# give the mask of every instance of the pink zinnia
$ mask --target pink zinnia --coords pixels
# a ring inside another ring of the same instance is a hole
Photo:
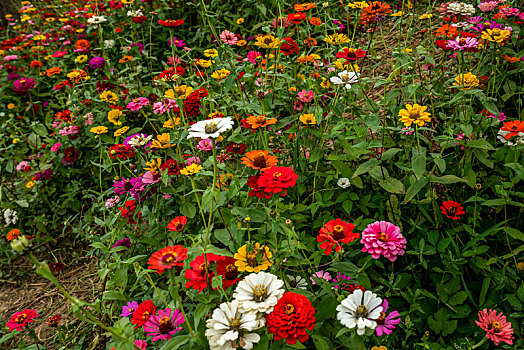
[[[178,309],[173,310],[170,308],[163,310],[158,310],[157,314],[151,315],[147,321],[144,325],[144,331],[149,334],[146,336],[153,336],[152,341],[154,342],[161,339],[163,340],[167,340],[171,339],[176,332],[182,330],[181,324],[185,323],[185,320],[182,314]]]
[[[386,299],[384,299],[382,305],[383,310],[380,314],[379,318],[375,320],[377,324],[376,332],[377,336],[381,336],[384,334],[390,335],[395,327],[401,321],[399,317],[400,315],[398,311],[394,311],[390,313],[390,314],[386,316],[386,312],[389,305]]]
[[[127,108],[132,111],[137,111],[141,109],[145,106],[149,104],[150,100],[144,97],[140,97],[138,98],[133,100],[129,103],[127,104],[126,108]]]
[[[35,310],[31,309],[26,309],[20,312],[16,312],[7,323],[5,326],[9,328],[9,332],[15,330],[20,331],[26,326],[30,323],[34,322],[34,318],[38,316],[38,314],[36,314]]]
[[[57,143],[55,144],[51,147],[51,151],[55,152],[59,151],[62,145],[62,143]]]
[[[235,35],[235,34],[227,30],[225,30],[219,35],[221,40],[226,44],[229,45],[233,45],[237,44],[238,40],[238,39]]]
[[[486,332],[486,338],[487,338],[493,341],[495,345],[499,345],[500,341],[506,342],[508,344],[513,344],[513,335],[512,337],[514,331],[511,327],[511,323],[506,321],[506,316],[503,315],[502,312],[498,315],[496,310],[489,309],[489,313],[486,308],[478,313],[479,321],[474,321],[478,326]]]
[[[311,102],[314,96],[314,95],[313,91],[301,90],[303,91],[298,92],[297,97],[299,100],[305,103]]]
[[[328,271],[324,272],[323,270],[320,270],[312,275],[310,278],[310,281],[311,279],[313,285],[315,285],[317,284],[313,277],[318,277],[316,278],[327,280],[325,281],[329,282],[333,279],[332,278]]]
[[[210,139],[204,139],[200,141],[197,146],[197,149],[207,152],[211,151],[212,149],[212,143]]]
[[[381,255],[393,262],[396,260],[398,255],[404,255],[404,248],[406,248],[406,240],[400,231],[400,228],[391,223],[384,221],[378,221],[367,226],[367,227],[362,233],[361,243],[364,244],[364,248],[362,248],[362,252],[369,252],[374,259],[378,259]]]
[[[459,51],[470,50],[476,48],[479,44],[479,43],[476,38],[468,37],[458,37],[454,40],[449,40],[447,46],[455,51]]]
[[[134,345],[140,349],[141,350],[145,350],[147,347],[147,342],[143,340],[135,340]]]

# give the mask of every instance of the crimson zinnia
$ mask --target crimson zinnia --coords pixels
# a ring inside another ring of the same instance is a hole
[[[294,186],[298,177],[294,170],[288,167],[282,167],[274,166],[270,168],[263,171],[260,175],[257,182],[258,186],[268,193],[280,193],[284,197],[287,193],[286,189]]]
[[[187,260],[187,249],[180,245],[173,246],[168,246],[152,254],[148,262],[150,270],[156,270],[159,274],[164,272],[166,269],[170,269],[174,266],[183,267],[185,258]]]
[[[345,64],[346,65],[350,63],[350,61],[355,61],[363,57],[367,57],[367,52],[363,50],[359,49],[349,48],[344,48],[342,52],[338,52],[336,55],[337,58],[345,59],[344,65]]]
[[[144,325],[148,320],[150,316],[156,314],[156,307],[152,301],[153,300],[146,300],[139,305],[133,313],[131,320],[131,323],[135,325],[135,329]]]
[[[274,340],[286,339],[287,343],[291,345],[296,344],[298,338],[299,342],[304,342],[310,337],[305,329],[313,330],[315,321],[315,310],[312,306],[310,301],[304,296],[293,292],[286,292],[279,300],[271,313],[266,316],[267,322],[268,333],[274,334]]]
[[[341,242],[346,244],[352,242],[360,236],[359,233],[351,231],[355,228],[355,225],[346,222],[338,218],[336,220],[332,220],[328,222],[321,228],[317,237],[317,242],[322,242],[320,245],[320,249],[323,249],[326,255],[331,255],[332,250],[334,246],[337,253],[342,249]]]
[[[454,219],[452,220],[457,220],[461,217],[459,216],[466,213],[465,212],[462,206],[458,203],[454,201],[445,201],[441,207],[440,205],[441,212],[449,218]]]
[[[188,281],[186,283],[186,288],[192,288],[197,290],[201,293],[208,285],[211,285],[211,281],[216,274],[215,272],[217,269],[217,262],[223,260],[225,257],[209,253],[205,256],[203,254],[195,258],[190,264],[190,269],[185,270],[185,277]],[[207,269],[206,266],[206,258],[207,260]]]
[[[174,231],[179,232],[183,230],[187,222],[187,218],[184,216],[179,216],[172,220],[171,221],[167,226],[167,229],[171,231]]]

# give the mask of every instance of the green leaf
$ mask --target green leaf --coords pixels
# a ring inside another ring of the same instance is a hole
[[[172,338],[159,349],[161,350],[174,350],[178,349],[185,344],[190,340],[190,335],[186,334],[188,335],[182,335],[176,336]]]
[[[520,230],[508,227],[504,227],[506,228],[503,228],[505,232],[515,239],[521,240],[524,241],[524,233],[521,231]]]
[[[466,182],[466,180],[462,178],[458,177],[454,175],[447,175],[440,177],[433,175],[430,176],[430,181],[445,184],[451,184],[459,182]]]
[[[495,149],[488,141],[484,140],[471,140],[467,142],[467,146],[473,148],[477,148],[487,150],[495,150]]]
[[[425,177],[416,181],[411,185],[410,186],[407,191],[403,203],[407,203],[408,202],[416,196],[421,189],[425,187],[428,181]]]
[[[479,307],[480,307],[484,304],[486,295],[490,285],[491,281],[491,277],[484,278],[480,293],[479,298]]]
[[[366,173],[379,164],[379,162],[376,158],[372,158],[359,166],[356,170],[352,177],[355,177],[362,174]]]
[[[353,278],[356,276],[357,272],[359,269],[359,267],[350,262],[337,262],[331,264],[331,267],[339,271],[340,272],[345,274]]]
[[[449,303],[452,305],[459,305],[463,303],[466,300],[468,296],[467,292],[463,291],[462,291],[455,294],[449,299]]]
[[[414,155],[412,158],[412,169],[414,173],[417,180],[420,179],[425,172],[426,170],[426,157],[422,155]]]
[[[430,327],[436,334],[440,334],[440,333],[444,336],[450,334],[454,332],[457,326],[457,320],[449,320],[449,316],[446,309],[439,309],[436,314],[428,319],[428,323]]]
[[[379,181],[379,185],[387,191],[391,193],[400,194],[404,194],[405,192],[405,188],[401,181],[392,177]]]
[[[181,214],[189,218],[193,218],[195,215],[197,210],[195,205],[189,202],[185,202],[184,204],[183,202],[179,209]]]
[[[313,335],[312,338],[316,349],[319,350],[327,350],[331,349],[328,345],[326,341],[323,336],[317,335]]]
[[[519,299],[523,302],[524,302],[524,283],[523,281],[517,291],[517,295]]]

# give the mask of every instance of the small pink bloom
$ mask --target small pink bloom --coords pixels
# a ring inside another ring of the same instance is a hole
[[[212,141],[209,139],[202,139],[197,146],[197,149],[207,152],[213,151],[212,150]]]
[[[229,45],[233,45],[237,44],[238,40],[238,39],[235,35],[235,34],[227,30],[225,30],[220,34],[220,38],[225,44]]]
[[[55,144],[51,147],[51,151],[55,152],[59,151],[62,145],[62,143],[57,143]]]
[[[297,94],[297,98],[301,101],[305,103],[311,102],[314,96],[314,95],[313,91],[302,90]]]
[[[506,317],[501,313],[497,316],[497,311],[490,309],[488,312],[487,309],[484,309],[478,313],[479,321],[475,321],[476,325],[485,331],[486,331],[486,338],[492,340],[497,347],[501,341],[511,345],[514,339],[513,334],[514,331],[511,327],[511,323],[506,321]]]
[[[383,256],[393,262],[396,260],[398,255],[404,255],[407,241],[401,233],[400,228],[391,223],[384,221],[377,221],[367,226],[367,227],[362,233],[361,243],[364,244],[364,248],[362,248],[362,252],[369,252],[375,260]]]

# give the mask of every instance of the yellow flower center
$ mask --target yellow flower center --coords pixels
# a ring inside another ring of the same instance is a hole
[[[389,238],[389,236],[384,232],[380,232],[378,236],[378,239],[383,242],[387,242]]]
[[[290,304],[286,304],[285,309],[285,313],[289,315],[293,313],[295,310],[295,309],[294,305]]]
[[[253,289],[253,297],[255,301],[260,302],[266,299],[267,297],[267,290],[265,286],[266,285],[260,284],[259,285],[255,285],[255,286]]]
[[[218,131],[217,123],[214,122],[210,122],[205,125],[205,132],[209,134],[210,134],[214,133]]]
[[[493,321],[490,325],[492,330],[493,329],[496,332],[500,332],[501,328],[502,328],[500,323],[496,321]]]

